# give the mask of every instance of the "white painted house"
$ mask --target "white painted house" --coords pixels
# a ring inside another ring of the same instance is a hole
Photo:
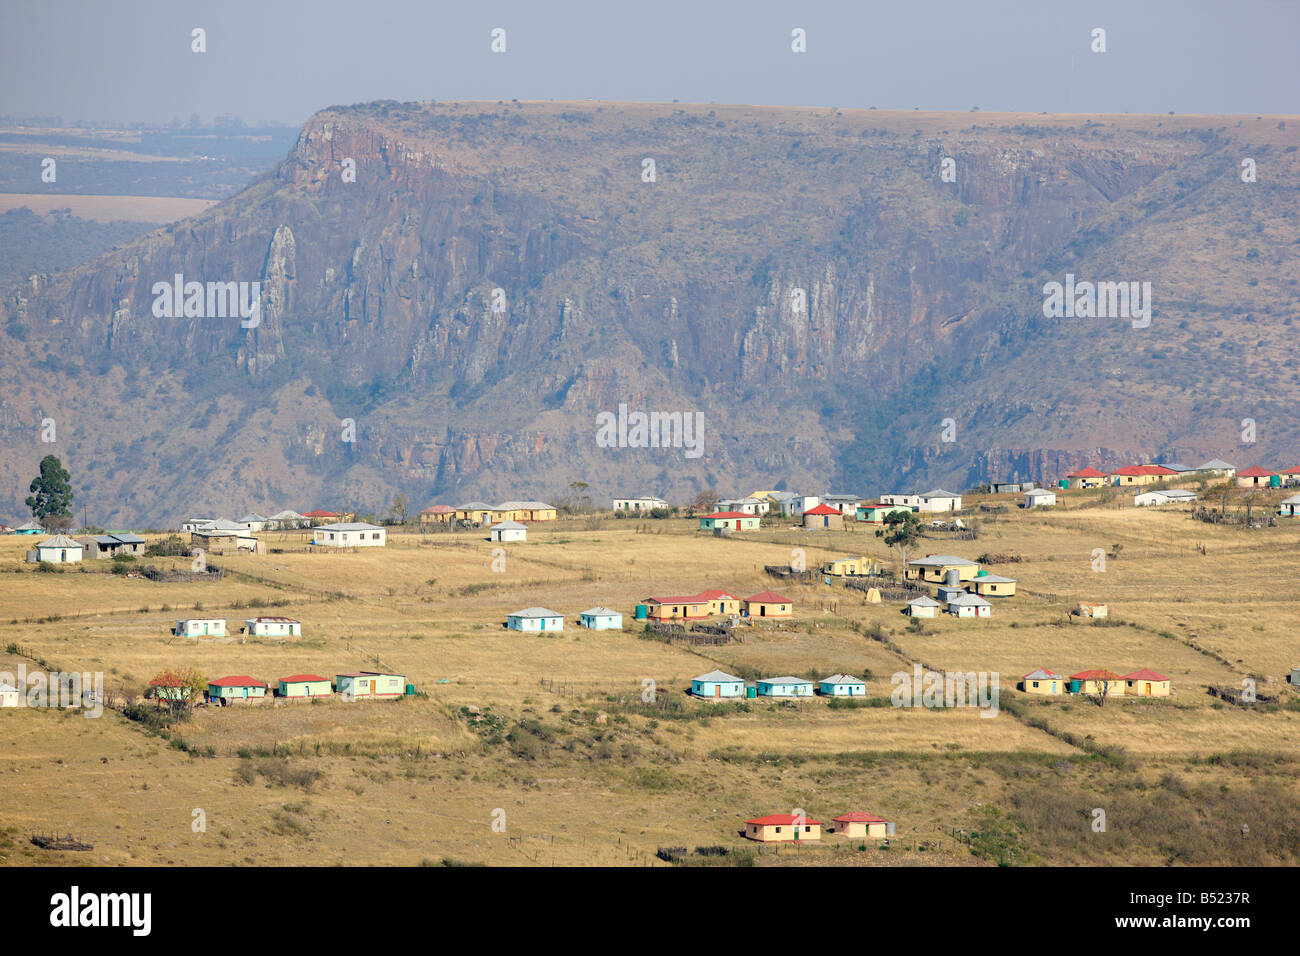
[[[991,617],[992,606],[990,602],[977,595],[966,593],[953,595],[948,601],[947,612],[957,617],[966,618],[974,617],[983,618]]]
[[[250,513],[239,519],[238,523],[244,527],[247,531],[255,533],[263,531],[265,529],[268,519],[256,513]]]
[[[490,531],[490,537],[493,542],[519,542],[526,541],[527,533],[527,525],[514,521],[507,520],[491,526]]]
[[[883,505],[890,505],[906,507],[915,510],[919,510],[921,496],[916,494],[909,494],[892,493],[880,495],[879,502]]]
[[[1157,506],[1169,504],[1184,504],[1198,501],[1198,496],[1193,492],[1181,489],[1169,489],[1144,492],[1134,496],[1134,505],[1138,507],[1151,506]]]
[[[0,684],[0,708],[9,707],[19,707],[19,692],[17,688],[9,684]]]
[[[1025,493],[1024,500],[1024,508],[1029,508],[1053,506],[1057,504],[1056,494],[1050,490],[1044,489],[1033,489]]]
[[[864,696],[866,691],[866,684],[861,679],[845,673],[837,673],[821,680],[818,685],[819,693],[823,696],[846,696],[851,697]]]
[[[933,598],[927,595],[923,595],[908,602],[908,614],[912,617],[923,618],[932,618],[936,617],[942,605]]]
[[[79,542],[65,535],[59,534],[36,544],[37,561],[53,563],[78,563],[83,560],[84,546]]]
[[[564,620],[563,615],[543,607],[532,607],[507,615],[507,627],[514,630],[530,632],[558,632],[564,630]]]
[[[952,493],[942,489],[938,488],[917,496],[916,510],[925,513],[954,511],[962,509],[962,495]]]
[[[405,692],[407,683],[404,675],[375,672],[361,672],[350,674],[340,674],[336,676],[337,693],[344,702],[363,700],[400,698]]]
[[[668,507],[668,502],[664,499],[652,496],[638,496],[627,498],[613,498],[612,503],[612,509],[616,512],[634,513],[647,512],[657,509],[663,509]]]
[[[603,606],[599,606],[581,612],[578,622],[579,626],[586,628],[599,630],[606,629],[622,629],[622,613]]]
[[[302,624],[298,621],[284,617],[272,616],[268,616],[245,620],[245,625],[248,634],[253,636],[289,638],[302,636]]]
[[[1284,499],[1280,502],[1278,514],[1282,516],[1300,516],[1300,494],[1296,494]]]
[[[322,525],[314,529],[312,544],[330,547],[382,547],[386,545],[386,532],[384,528],[363,522],[348,522]]]
[[[225,619],[190,619],[186,620],[178,620],[173,631],[177,636],[190,637],[225,637],[227,633],[227,623]]]
[[[708,699],[744,698],[746,692],[744,679],[726,673],[719,670],[715,670],[693,678],[691,685],[691,695],[698,697]]]

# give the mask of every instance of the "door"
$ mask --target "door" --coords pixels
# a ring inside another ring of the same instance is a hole
[[[1151,684],[1149,683],[1145,683],[1145,687],[1144,694],[1149,696],[1151,693]]]
[[[714,698],[720,698],[720,691],[721,689],[720,684],[715,684],[714,691]]]
[[[760,608],[760,616],[765,616],[766,612],[766,608],[765,605],[761,605]]]

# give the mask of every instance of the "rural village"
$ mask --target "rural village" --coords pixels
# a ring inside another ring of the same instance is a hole
[[[278,756],[339,745],[352,718],[335,716],[302,724],[295,709],[402,706],[402,701],[443,701],[438,737],[485,733],[499,740],[506,696],[525,705],[511,742],[511,754],[527,762],[549,739],[528,717],[546,699],[603,729],[639,713],[650,723],[739,719],[760,707],[794,710],[772,734],[793,739],[831,716],[898,706],[898,680],[926,675],[925,707],[980,707],[977,686],[992,672],[993,701],[1024,734],[1044,722],[1025,707],[1076,700],[1091,705],[1070,715],[1073,731],[1050,731],[1056,745],[1106,755],[1089,728],[1127,706],[1263,706],[1285,695],[1288,712],[1297,711],[1300,658],[1288,640],[1251,667],[1211,641],[1166,629],[1153,614],[1140,624],[1130,603],[1157,597],[1146,584],[1115,586],[1139,544],[1121,543],[1129,530],[1141,539],[1158,527],[1178,549],[1205,555],[1202,533],[1265,534],[1300,523],[1300,467],[1278,471],[1213,460],[1197,467],[1170,464],[1081,469],[1053,483],[995,482],[959,493],[939,489],[877,496],[762,490],[681,506],[653,496],[613,498],[608,508],[559,506],[536,500],[429,505],[408,521],[357,520],[357,511],[289,510],[238,517],[186,516],[174,529],[46,531],[35,521],[0,527],[10,542],[7,571],[23,575],[22,607],[10,607],[3,672],[47,666],[78,672],[109,670],[99,703],[159,732],[192,756],[211,755],[254,725],[203,714],[213,708],[262,711],[254,738],[274,740],[271,749],[239,746],[238,753]],[[865,849],[868,842],[887,848],[917,828],[884,788],[837,806],[826,832]],[[744,843],[820,846],[824,825],[798,808],[740,804],[720,829]],[[1022,540],[1028,553],[1039,535],[1079,531],[1079,518],[1098,518],[1110,539],[1066,559],[1004,550],[1007,538]],[[476,666],[473,645],[495,626],[504,634],[490,666]],[[437,621],[429,654],[414,654],[426,636],[387,637],[422,618]],[[0,704],[20,720],[29,690],[0,684]],[[104,611],[62,614],[84,582]],[[662,655],[628,650],[627,639],[677,655],[669,667]],[[50,688],[51,698],[74,710],[87,701]],[[659,847],[658,860],[680,864],[686,850]],[[1058,639],[1016,641],[1046,628],[1065,629]],[[1182,583],[1160,593],[1163,602],[1185,601]],[[763,750],[777,743],[757,727],[748,733]],[[736,849],[722,840],[700,852],[724,856]],[[133,647],[129,669],[116,648],[127,636]],[[563,641],[563,653],[518,641]],[[335,609],[339,601],[356,606],[346,623]],[[909,732],[914,747],[930,735],[920,727]],[[930,743],[954,747],[945,728]],[[188,742],[196,727],[210,743]],[[184,596],[158,605],[159,592]],[[456,596],[460,612],[439,609]]]

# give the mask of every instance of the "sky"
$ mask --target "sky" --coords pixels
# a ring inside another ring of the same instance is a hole
[[[498,2],[487,0],[5,0],[0,10],[0,115],[60,115],[65,121],[156,122],[234,115],[246,122],[300,123],[324,107],[379,100],[620,100],[928,110],[1012,110],[1040,112],[1293,114],[1300,111],[1299,0],[1100,0],[1093,2],[958,0],[741,0],[597,0]],[[791,51],[794,29],[806,31],[806,53]],[[206,33],[206,53],[191,51],[194,28]],[[492,52],[492,30],[505,30],[505,53]],[[1092,51],[1096,28],[1105,30],[1106,52]]]

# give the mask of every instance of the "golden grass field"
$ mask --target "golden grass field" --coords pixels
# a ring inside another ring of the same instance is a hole
[[[308,553],[303,534],[265,534],[270,554],[212,557],[228,574],[216,583],[164,584],[110,574],[110,560],[43,574],[21,560],[33,538],[0,537],[0,655],[0,672],[37,657],[62,670],[103,671],[109,695],[138,693],[163,668],[192,665],[208,677],[245,673],[270,683],[290,673],[334,674],[378,666],[405,674],[420,693],[399,702],[202,708],[164,737],[110,709],[100,719],[31,708],[0,709],[0,835],[0,855],[8,864],[409,864],[445,860],[502,865],[654,864],[657,846],[751,846],[735,833],[747,817],[801,808],[820,821],[863,808],[898,823],[889,851],[828,836],[821,846],[758,855],[757,864],[830,863],[849,865],[988,864],[1010,843],[1017,863],[1297,862],[1300,843],[1292,812],[1300,792],[1300,699],[1285,677],[1298,664],[1293,583],[1300,523],[1250,530],[1196,523],[1186,511],[1099,504],[1097,494],[1070,495],[1054,510],[980,516],[978,541],[927,539],[912,553],[1015,554],[1023,560],[989,567],[1020,582],[1018,596],[996,602],[991,620],[933,619],[911,633],[896,601],[870,606],[857,591],[826,585],[787,587],[762,571],[803,547],[809,567],[830,556],[866,553],[894,566],[898,559],[865,526],[828,534],[775,527],[726,539],[695,533],[693,520],[570,519],[530,526],[528,542],[508,545],[505,572],[491,571],[493,546],[481,531],[390,533],[388,548],[334,554]],[[990,720],[969,709],[830,708],[824,700],[713,705],[684,698],[691,676],[719,667],[749,675],[868,673],[868,698],[889,698],[891,676],[917,661],[938,668],[999,673],[1002,710]],[[744,628],[740,643],[679,647],[641,636],[631,614],[639,599],[716,587],[744,596],[772,587],[796,601],[793,621]],[[1030,698],[1013,690],[1019,676],[1041,666],[1065,675],[1100,666],[1124,673],[1147,666],[1173,678],[1173,697],[1161,700]],[[303,621],[302,641],[194,642],[167,633],[177,617],[226,616],[232,631],[256,614],[285,614]],[[562,636],[525,635],[503,629],[505,613],[537,603],[567,615]],[[1248,674],[1277,703],[1237,707],[1208,696],[1208,684],[1238,686]],[[56,854],[29,845],[31,832],[70,831],[96,845],[91,854]],[[588,632],[574,626],[578,612],[600,603],[624,611],[625,630]],[[1079,599],[1109,603],[1114,627],[1071,622],[1066,612]],[[975,849],[953,838],[963,828],[993,835]],[[647,679],[673,710],[639,703]],[[1092,550],[1118,546],[1103,572],[1092,570]],[[1093,833],[1088,813],[1108,807],[1109,832]],[[206,833],[191,829],[196,809],[206,814]],[[1248,822],[1253,840],[1227,839]]]

